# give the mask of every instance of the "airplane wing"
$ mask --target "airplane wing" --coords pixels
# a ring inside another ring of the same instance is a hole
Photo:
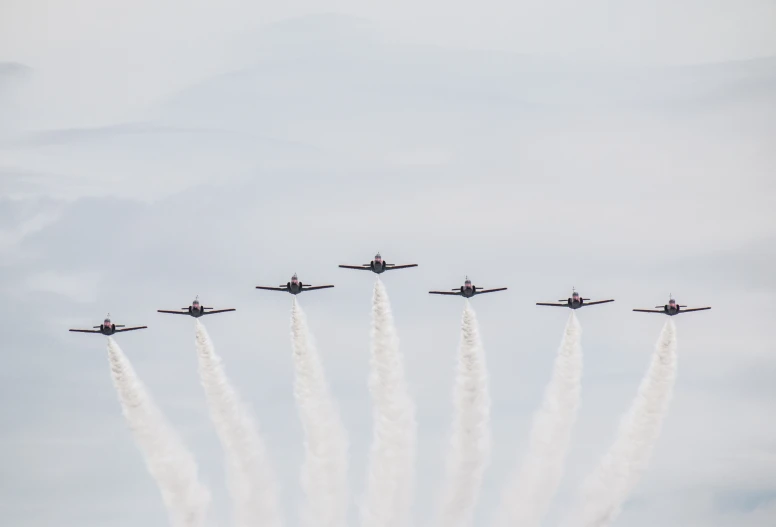
[[[287,287],[274,287],[260,286],[256,286],[256,289],[266,290],[277,291],[287,291]]]
[[[394,270],[407,268],[416,267],[419,265],[417,264],[404,264],[400,265],[392,264],[386,264],[386,268],[385,269],[386,271],[390,270]]]
[[[678,313],[678,314],[696,311],[707,310],[712,308],[710,307],[701,307],[703,308],[699,308],[681,309]]]
[[[508,289],[505,287],[502,288],[497,288],[489,289],[477,290],[476,289],[475,294],[481,294],[495,292],[506,290]]]
[[[536,305],[541,306],[560,307],[568,307],[568,304],[566,303],[562,304],[550,303],[536,303]]]
[[[172,314],[189,315],[189,312],[187,311],[182,311],[164,310],[157,310],[157,312],[164,313]]]
[[[71,329],[68,331],[74,332],[93,333],[101,333],[101,331],[99,330],[91,330],[75,329]]]
[[[613,299],[609,299],[609,300],[596,301],[590,302],[585,302],[580,306],[582,307],[599,304],[611,302],[615,301]]]
[[[371,267],[367,265],[363,266],[347,265],[339,265],[340,268],[354,269],[359,270],[367,270],[371,271]]]
[[[145,329],[148,327],[146,326],[140,326],[138,327],[132,327],[120,329],[116,329],[115,332],[123,332],[137,330],[141,329]]]
[[[460,290],[456,291],[458,292],[453,292],[433,291],[429,291],[429,294],[450,295],[455,296],[460,296],[461,294]]]
[[[306,286],[306,285],[303,287],[303,291],[309,291],[313,290],[329,288],[333,288],[335,286],[333,285],[313,286]]]
[[[209,315],[219,313],[234,311],[237,309],[233,308],[229,308],[227,309],[222,309],[209,311],[203,312],[203,315]]]
[[[638,312],[653,313],[666,314],[664,310],[655,310],[637,309],[633,309],[633,311]]]

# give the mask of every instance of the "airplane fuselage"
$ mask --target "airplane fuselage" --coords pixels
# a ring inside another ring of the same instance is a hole
[[[666,315],[673,316],[680,313],[681,307],[677,305],[678,306],[672,306],[667,304],[665,305],[664,306],[664,311]]]
[[[375,262],[374,260],[370,262],[370,267],[373,272],[377,274],[379,274],[383,273],[386,269],[386,265],[385,261]]]
[[[101,333],[107,336],[109,336],[115,334],[116,330],[115,324],[112,324],[108,326],[101,324],[99,329]]]
[[[202,307],[196,308],[192,306],[188,306],[188,314],[193,317],[198,318],[202,316],[205,312],[203,308]]]
[[[569,298],[567,302],[568,303],[568,307],[572,309],[577,309],[582,307],[585,300],[581,299],[575,299]]]
[[[468,288],[464,286],[461,286],[460,290],[463,297],[468,298],[475,296],[476,292],[476,287],[474,286]]]
[[[296,295],[303,291],[303,286],[302,282],[287,282],[286,287],[288,292],[292,294]]]

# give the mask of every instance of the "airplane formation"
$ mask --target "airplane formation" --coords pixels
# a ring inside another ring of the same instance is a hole
[[[448,291],[429,291],[429,294],[441,295],[460,296],[464,298],[471,298],[477,295],[507,290],[507,287],[489,288],[476,287],[467,276],[463,285]],[[340,268],[370,271],[378,275],[388,271],[415,267],[419,264],[404,264],[400,265],[386,263],[378,252],[371,262],[361,265],[339,265]],[[302,283],[295,273],[289,282],[275,287],[257,285],[255,289],[286,292],[295,295],[303,292],[331,288],[335,285],[322,285],[316,286]],[[569,298],[560,300],[556,303],[549,303],[537,302],[537,306],[562,307],[576,309],[605,303],[614,302],[614,299],[592,301],[588,298],[584,298],[572,287],[572,294]],[[160,313],[186,315],[197,318],[202,316],[234,311],[234,308],[218,309],[202,306],[197,295],[191,305],[177,310],[156,310]],[[123,325],[113,324],[109,313],[101,325],[95,326],[91,329],[69,329],[73,332],[99,334],[110,336],[116,333],[144,329],[148,326],[127,327]],[[712,307],[687,308],[687,306],[677,304],[673,297],[669,294],[669,302],[662,306],[655,306],[655,309],[633,309],[634,312],[655,313],[671,316],[696,311],[708,310]]]

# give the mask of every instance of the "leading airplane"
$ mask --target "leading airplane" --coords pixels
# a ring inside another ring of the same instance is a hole
[[[233,308],[215,310],[211,307],[205,307],[200,304],[197,296],[190,306],[182,308],[181,311],[169,310],[157,310],[158,312],[171,314],[188,315],[197,318],[205,315],[209,315],[237,310]]]
[[[565,300],[559,300],[560,303],[536,303],[536,305],[542,306],[561,307],[565,307],[573,309],[604,303],[613,302],[614,300],[612,299],[590,302],[588,298],[583,298],[572,287],[572,296]]]
[[[123,325],[117,325],[111,322],[109,313],[101,325],[93,327],[93,329],[70,329],[71,332],[78,332],[100,334],[108,336],[112,335],[116,333],[136,330],[148,328],[147,326],[129,327],[128,328]]]
[[[339,265],[340,268],[354,269],[359,270],[368,270],[378,274],[380,274],[386,271],[395,270],[413,267],[417,267],[419,264],[405,264],[399,265],[386,263],[382,258],[379,252],[378,252],[370,263],[361,265]]]
[[[298,279],[295,273],[287,284],[276,287],[256,286],[256,289],[279,291],[284,291],[296,295],[302,292],[310,291],[320,289],[331,288],[335,285],[312,286],[308,284],[304,284],[300,281]]]
[[[461,296],[465,298],[470,298],[476,295],[506,290],[507,287],[490,289],[479,289],[472,284],[471,280],[467,276],[465,280],[464,285],[459,288],[453,288],[451,292],[443,291],[429,291],[430,294],[449,295],[454,295]]]
[[[655,306],[656,310],[642,309],[632,309],[636,312],[657,313],[672,316],[679,314],[696,311],[707,310],[711,309],[711,307],[707,307],[684,309],[688,306],[678,305],[671,295],[669,295],[669,303],[662,306]]]

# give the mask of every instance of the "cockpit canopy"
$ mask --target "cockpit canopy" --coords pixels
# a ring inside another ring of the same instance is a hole
[[[376,253],[374,260],[378,262],[382,260],[380,253]]]
[[[196,308],[198,308],[200,306],[200,302],[199,301],[195,299],[192,303],[192,306]]]
[[[676,301],[674,299],[670,299],[669,301],[669,305],[673,306],[676,305]]]
[[[574,297],[572,298],[579,298],[579,293],[575,291],[572,296]]]
[[[110,326],[111,324],[111,320],[108,318],[107,318],[103,321],[103,325],[106,326]]]
[[[292,277],[292,282],[297,282],[298,279],[296,274],[295,273]]]
[[[470,287],[472,284],[471,280],[467,279],[466,281],[465,279],[465,285],[466,287]]]

